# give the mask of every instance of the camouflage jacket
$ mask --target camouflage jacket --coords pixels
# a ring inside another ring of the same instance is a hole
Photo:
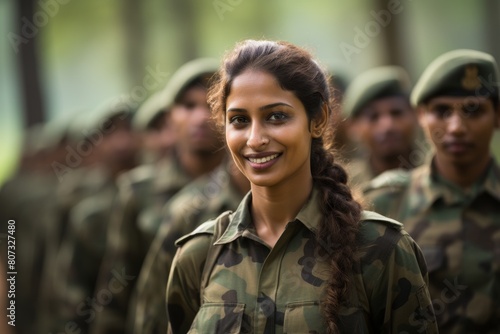
[[[365,190],[367,200],[373,202],[374,210],[402,222],[408,232],[421,247],[427,263],[429,274],[429,287],[439,327],[440,333],[500,333],[500,169],[493,161],[481,179],[466,191],[442,178],[429,163],[411,172],[397,171],[385,173],[373,180]]]
[[[37,331],[37,319],[40,315],[40,311],[37,307],[43,287],[41,279],[47,257],[47,232],[55,220],[56,203],[55,199],[57,180],[54,175],[34,172],[19,172],[0,187],[0,261],[7,261],[8,250],[12,251],[14,245],[15,261],[14,270],[6,270],[18,273],[16,277],[15,305],[16,309],[16,333],[33,333]],[[9,226],[16,226],[11,235],[7,234]],[[8,220],[15,220],[15,225],[9,225]],[[5,318],[4,322],[10,321],[9,317]]]
[[[88,317],[86,298],[93,296],[98,273],[105,252],[108,226],[117,192],[114,180],[110,178],[107,186],[98,193],[81,201],[71,210],[67,232],[62,242],[57,256],[55,269],[57,273],[57,288],[54,292],[53,302],[57,310],[56,318],[51,331],[58,332],[64,332],[66,325],[72,323],[84,332],[88,332]]]
[[[171,265],[176,251],[175,240],[191,232],[200,224],[216,217],[221,213],[228,210],[236,210],[243,196],[239,190],[232,184],[230,175],[226,170],[225,163],[211,173],[200,177],[182,189],[164,208],[165,217],[145,259],[137,284],[135,301],[130,310],[129,314],[133,321],[134,333],[148,334],[153,333],[165,333],[168,323],[165,301],[166,286]]]
[[[203,264],[209,250],[215,225],[220,224],[221,218],[205,223],[192,233],[178,241],[180,248],[176,254],[168,282],[167,295],[168,311],[172,333],[286,333],[325,333],[325,324],[320,310],[328,273],[327,264],[316,250],[315,232],[321,219],[317,190],[314,188],[311,198],[301,210],[294,221],[290,222],[274,247],[270,249],[257,235],[251,221],[250,209],[251,193],[246,196],[234,214],[230,215],[228,227],[214,245],[222,245],[222,250],[212,268],[203,270]],[[358,239],[359,257],[353,268],[352,286],[348,300],[341,308],[339,326],[342,333],[436,333],[435,321],[426,284],[427,272],[425,262],[418,247],[399,223],[372,212],[364,211]],[[201,297],[200,290],[202,271],[210,274]],[[326,244],[321,253],[329,252]]]
[[[95,294],[108,288],[111,281],[116,278],[116,273],[120,273],[125,278],[119,292],[114,294],[110,300],[102,301],[99,306],[99,312],[95,312],[89,317],[91,334],[112,332],[125,333],[127,313],[133,290],[145,256],[156,233],[161,223],[163,206],[190,180],[181,168],[175,157],[169,157],[151,166],[141,166],[121,175],[118,181],[118,202],[109,225],[108,236],[104,258],[98,276]]]
[[[73,305],[67,305],[61,310],[61,303],[67,295],[65,290],[61,289],[67,278],[67,271],[62,272],[59,261],[61,256],[69,256],[67,246],[75,238],[72,212],[83,203],[97,197],[111,187],[114,182],[107,171],[101,166],[84,167],[73,170],[58,184],[57,195],[57,206],[55,210],[56,217],[45,229],[46,258],[44,264],[44,270],[41,281],[42,286],[40,300],[38,305],[38,332],[48,332],[55,331],[68,323],[66,315],[62,310],[75,312]],[[91,297],[92,293],[84,295],[80,302],[84,302],[86,297]],[[75,264],[79,270],[79,265],[86,265],[80,262]],[[89,243],[97,241],[93,238]],[[82,253],[77,256],[84,256]]]

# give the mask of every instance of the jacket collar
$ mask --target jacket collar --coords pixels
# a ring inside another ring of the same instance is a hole
[[[464,203],[475,198],[480,194],[484,192],[489,194],[494,198],[500,201],[500,170],[493,157],[487,168],[485,174],[466,191],[457,185],[445,179],[439,175],[435,167],[434,159],[429,163],[413,171],[412,175],[411,186],[412,189],[420,189],[423,195],[421,199],[416,198],[409,200],[422,200],[424,205],[428,207],[432,206],[436,201],[441,200],[448,205]]]
[[[226,230],[222,235],[214,244],[226,244],[231,242],[242,236],[246,236],[250,234],[256,235],[250,211],[250,207],[252,200],[252,194],[250,191],[243,199],[235,212],[231,216],[231,220]],[[294,221],[301,223],[310,230],[315,233],[320,223],[322,216],[318,201],[318,190],[314,186],[309,199],[304,205],[297,215]]]

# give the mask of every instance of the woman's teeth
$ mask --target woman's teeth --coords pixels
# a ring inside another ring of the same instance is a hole
[[[274,154],[269,156],[261,158],[249,158],[249,161],[253,163],[257,163],[261,164],[269,161],[274,159],[278,157],[278,154]]]

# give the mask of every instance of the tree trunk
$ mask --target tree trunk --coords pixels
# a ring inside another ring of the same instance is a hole
[[[389,0],[376,0],[376,7],[375,11],[378,13],[383,10],[390,14],[390,20],[386,27],[381,26],[382,48],[384,53],[382,58],[384,65],[394,65],[405,66],[405,61],[403,51],[404,45],[402,45],[403,41],[401,38],[400,33],[402,30],[403,17],[405,8],[403,6],[402,13],[391,13],[389,10]]]
[[[33,22],[35,10],[35,0],[16,0],[17,6],[17,14],[16,21],[18,25],[17,34],[23,38],[24,42],[20,43],[17,55],[20,74],[20,79],[25,121],[25,126],[29,127],[33,125],[44,121],[44,107],[43,98],[40,85],[39,70],[38,64],[39,60],[37,50],[37,44],[42,27],[37,27],[36,22]],[[28,23],[35,27],[33,34],[26,34]]]
[[[142,84],[142,81],[145,74],[144,63],[144,59],[145,37],[143,21],[143,14],[142,10],[143,2],[135,0],[127,0],[119,7],[122,7],[123,31],[125,35],[125,53],[128,74],[131,87]]]

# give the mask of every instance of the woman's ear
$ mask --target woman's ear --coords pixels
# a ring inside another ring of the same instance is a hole
[[[320,138],[328,125],[329,118],[328,105],[324,102],[321,109],[321,113],[314,118],[311,122],[310,131],[312,135],[313,138]]]

